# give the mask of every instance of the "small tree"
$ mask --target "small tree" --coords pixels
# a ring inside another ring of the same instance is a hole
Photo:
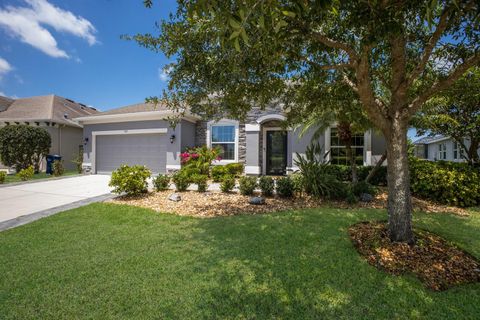
[[[51,138],[48,132],[42,128],[25,125],[9,125],[0,129],[0,159],[2,163],[8,166],[14,166],[17,172],[30,166],[34,166],[36,173],[39,169],[39,164],[45,155],[48,153],[51,146]]]
[[[418,113],[413,122],[418,130],[418,134],[443,135],[452,137],[461,149],[465,151],[464,155],[468,162],[473,165],[478,165],[480,162],[478,151],[480,147],[480,67],[475,67],[471,69],[450,88],[430,100],[422,111]],[[468,141],[469,145],[465,143]]]
[[[295,99],[300,102],[288,112],[288,122],[301,125],[301,136],[310,130],[314,130],[313,139],[316,139],[323,134],[324,130],[335,123],[339,139],[345,147],[346,154],[348,162],[351,168],[352,176],[352,182],[356,183],[358,180],[356,160],[352,144],[353,136],[358,133],[362,133],[373,126],[362,109],[361,103],[351,88],[342,82],[329,79],[324,80],[330,84],[320,87],[316,86],[316,81],[308,83],[308,79],[295,93]]]

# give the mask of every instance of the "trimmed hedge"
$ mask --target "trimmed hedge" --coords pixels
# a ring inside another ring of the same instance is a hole
[[[351,182],[352,179],[350,166],[344,165],[337,165],[329,164],[325,169],[325,173],[335,176],[338,180],[346,182]],[[368,183],[375,185],[387,185],[387,167],[382,165]],[[373,168],[373,166],[358,166],[357,169],[358,180],[361,181],[365,180],[365,179]]]
[[[411,191],[417,196],[433,200],[445,204],[466,207],[475,206],[480,204],[480,170],[463,163],[445,162],[442,161],[434,162],[412,158],[410,162]]]

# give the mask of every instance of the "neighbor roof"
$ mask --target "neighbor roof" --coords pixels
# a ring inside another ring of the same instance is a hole
[[[79,126],[79,124],[71,119],[79,117],[86,116],[98,113],[96,109],[87,106],[59,96],[53,95],[48,95],[46,96],[38,96],[26,98],[15,99],[8,107],[5,111],[0,112],[0,121],[16,121],[21,122],[46,121],[64,124],[74,126]]]
[[[438,136],[430,137],[424,137],[414,142],[414,144],[418,145],[419,144],[428,144],[440,141],[449,139],[449,137],[441,135],[436,135]]]
[[[7,97],[1,96],[0,97],[0,112],[4,111],[15,101],[12,99]]]

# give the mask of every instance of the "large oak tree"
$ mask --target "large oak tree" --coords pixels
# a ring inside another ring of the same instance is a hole
[[[435,94],[451,86],[466,70],[480,62],[479,45],[479,4],[475,1],[429,1],[407,0],[403,1],[373,0],[346,1],[330,0],[319,1],[297,0],[178,0],[178,11],[159,25],[159,35],[145,34],[132,37],[141,45],[154,50],[160,50],[177,60],[169,67],[171,79],[166,96],[174,108],[186,104],[201,115],[241,117],[253,106],[265,107],[273,103],[280,104],[287,110],[300,108],[303,100],[297,94],[307,88],[313,90],[339,78],[355,92],[370,120],[383,134],[387,140],[389,229],[392,241],[413,241],[406,132],[411,117]],[[328,100],[329,96],[318,99],[318,108],[322,107],[322,100]],[[448,68],[442,68],[443,61],[449,60]],[[147,6],[152,6],[152,1],[144,1]]]

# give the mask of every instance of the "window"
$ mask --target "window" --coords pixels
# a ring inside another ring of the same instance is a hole
[[[446,160],[447,157],[445,156],[447,155],[446,148],[446,143],[440,143],[438,146],[438,159],[442,160]]]
[[[220,156],[223,161],[236,161],[237,137],[237,131],[238,125],[231,122],[217,122],[219,123],[214,123],[209,126],[209,137],[210,147],[214,148],[216,147],[221,150]]]
[[[346,150],[345,146],[339,138],[337,128],[331,128],[330,155],[330,163],[334,164],[349,165],[349,160],[347,157]],[[363,165],[363,159],[364,137],[364,133],[360,134],[355,134],[352,138],[351,142],[352,146],[352,151],[354,155],[356,163],[359,165]]]
[[[462,159],[464,158],[463,151],[464,151],[460,144],[458,142],[454,142],[453,147],[453,158],[459,160],[457,159]]]

